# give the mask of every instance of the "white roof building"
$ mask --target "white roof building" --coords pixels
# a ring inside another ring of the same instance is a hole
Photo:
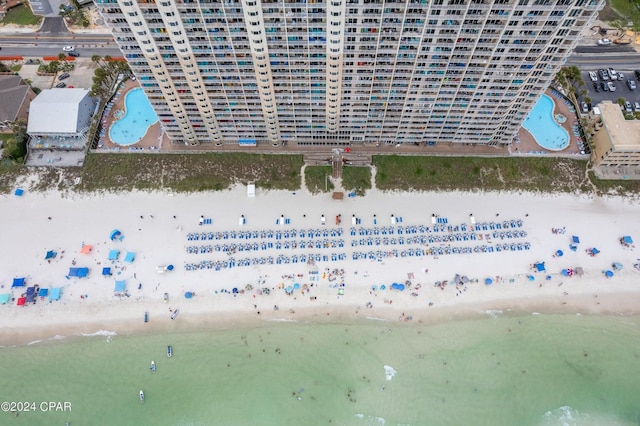
[[[31,136],[48,136],[52,135],[69,136],[80,136],[87,131],[95,108],[95,101],[89,95],[89,90],[80,88],[55,88],[48,90],[44,90],[31,102],[27,132]]]

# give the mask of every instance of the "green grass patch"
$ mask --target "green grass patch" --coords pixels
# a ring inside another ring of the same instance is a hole
[[[640,2],[636,1],[626,0],[610,0],[610,4],[612,9],[614,9],[624,22],[629,21],[633,21],[633,23],[637,25],[640,21]]]
[[[228,189],[236,183],[243,184],[254,182],[257,187],[264,189],[277,189],[295,190],[300,188],[300,172],[302,164],[302,156],[294,155],[280,155],[226,154],[207,153],[183,155],[161,154],[157,155],[139,154],[88,154],[82,173],[82,183],[79,189],[87,191],[110,190],[126,190],[139,189],[144,190],[167,189],[179,192],[192,192]]]
[[[605,195],[632,196],[640,194],[640,181],[636,180],[598,180],[590,171],[589,176],[591,181],[597,189],[598,193]]]
[[[445,157],[383,156],[375,156],[373,162],[377,168],[376,183],[377,188],[383,190],[463,190],[467,191],[480,190],[494,191],[505,190],[519,190],[549,192],[558,192],[588,191],[591,187],[583,180],[585,165],[585,161],[550,158],[493,158]]]
[[[330,192],[334,190],[334,185],[328,177],[330,178],[332,174],[332,166],[307,166],[305,169],[305,184],[307,188],[311,193],[316,194],[326,192]]]
[[[371,189],[371,171],[370,167],[350,166],[344,166],[342,174],[342,187],[348,192],[355,191],[357,195],[361,196],[365,195],[367,190]]]
[[[6,14],[2,22],[4,24],[29,25],[39,25],[42,20],[42,17],[34,15],[29,7],[25,5],[21,5],[10,9]]]

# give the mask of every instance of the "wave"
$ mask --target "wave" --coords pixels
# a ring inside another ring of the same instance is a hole
[[[81,335],[84,337],[90,337],[103,336],[110,337],[117,336],[117,334],[115,331],[101,330],[100,330],[93,333],[82,333]]]
[[[601,425],[614,426],[632,425],[611,414],[599,413],[587,413],[581,412],[569,406],[562,406],[554,410],[546,412],[540,424],[542,426],[597,426]]]
[[[482,312],[485,314],[486,314],[492,318],[495,318],[503,314],[503,311],[501,310],[486,310]]]
[[[31,345],[37,344],[42,342],[42,340],[35,340],[27,343],[28,346]]]
[[[394,376],[395,376],[397,372],[393,367],[386,365],[384,365],[385,374],[386,378],[387,381],[391,381]]]
[[[375,416],[367,415],[359,413],[354,416],[358,419],[362,420],[368,425],[372,425],[376,424],[379,425],[383,425],[387,422],[384,418]]]
[[[388,322],[389,320],[385,318],[381,318],[368,316],[365,318],[368,320],[372,320],[384,322]]]
[[[58,335],[56,335],[51,337],[47,340],[61,340],[66,338],[66,336]]]

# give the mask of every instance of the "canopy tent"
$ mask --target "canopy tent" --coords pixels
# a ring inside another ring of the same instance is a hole
[[[629,245],[633,244],[633,240],[631,236],[624,236],[621,240],[622,243],[628,245]]]
[[[135,259],[136,253],[134,252],[127,252],[127,253],[124,260],[126,262],[132,263]]]
[[[541,272],[546,270],[544,262],[539,262],[534,265],[536,269],[536,270]]]
[[[26,302],[29,303],[33,303],[36,296],[36,291],[35,287],[29,287],[27,288],[26,297]]]
[[[82,278],[87,276],[89,272],[89,268],[85,267],[80,268],[70,267],[69,270],[68,277],[77,277]]]
[[[619,270],[623,269],[623,265],[622,264],[618,262],[614,262],[612,265],[613,270]]]
[[[83,245],[80,251],[80,253],[85,254],[91,254],[93,250],[93,246],[91,245]]]
[[[9,302],[11,294],[0,294],[0,304],[6,304]]]
[[[21,297],[17,299],[17,306],[24,306],[26,303],[26,297]]]
[[[24,287],[25,285],[25,278],[23,277],[19,278],[14,278],[13,281],[12,288],[17,287]]]
[[[580,243],[580,240],[578,236],[572,236],[572,242],[576,244]]]
[[[108,260],[117,260],[119,256],[120,252],[119,250],[115,249],[112,250],[111,249],[108,256]]]
[[[14,195],[19,197],[23,195],[24,194],[24,190],[20,188],[18,188],[14,191]]]
[[[47,297],[49,293],[49,289],[47,288],[40,288],[38,294],[39,297]]]
[[[61,288],[52,288],[49,295],[49,300],[56,300],[54,301],[60,300],[61,294]]]
[[[126,290],[126,280],[116,280],[115,283],[114,292],[118,293],[119,292],[125,292]]]
[[[111,268],[109,267],[103,267],[102,271],[102,275],[105,276],[110,276],[112,275]]]
[[[52,250],[48,250],[45,256],[45,260],[51,259],[56,257],[58,253]]]
[[[110,232],[110,239],[113,241],[117,240],[122,241],[124,237],[121,231],[117,229],[115,229]]]

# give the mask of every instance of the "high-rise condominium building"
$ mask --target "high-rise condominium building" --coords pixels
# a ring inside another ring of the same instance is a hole
[[[293,143],[300,145],[362,143],[442,143],[509,144],[527,114],[571,52],[583,29],[591,24],[605,0],[307,0],[291,1],[245,0],[95,0],[131,68],[139,80],[172,142],[215,145],[246,143],[268,144]]]

